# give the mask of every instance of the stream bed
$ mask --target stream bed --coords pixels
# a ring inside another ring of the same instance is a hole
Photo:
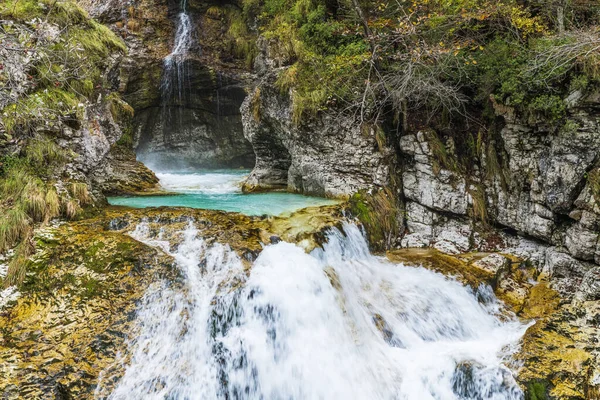
[[[249,270],[227,243],[210,243],[191,218],[187,227],[177,233],[178,240],[171,242],[142,222],[129,232],[129,236],[171,255],[182,278],[181,286],[160,280],[151,285],[137,308],[134,333],[127,340],[127,349],[116,362],[124,372],[115,383],[110,369],[101,375],[97,395],[98,399],[187,399],[322,400],[335,399],[432,400],[522,400],[525,396],[513,377],[510,360],[528,326],[506,312],[485,283],[475,290],[452,279],[419,267],[395,263],[371,254],[361,229],[348,220],[341,229],[329,228],[325,245],[309,253],[293,243],[280,242],[266,245]],[[174,195],[109,198],[111,204],[138,208],[172,206],[232,211],[250,215],[281,215],[309,206],[336,204],[331,200],[286,193],[243,194],[240,188],[247,170],[224,170],[183,173],[157,173],[163,188]]]

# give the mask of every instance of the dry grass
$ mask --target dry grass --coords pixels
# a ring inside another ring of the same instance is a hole
[[[81,209],[81,208],[78,202],[74,199],[64,199],[62,205],[62,210],[64,215],[69,219],[74,219],[78,214]]]
[[[4,217],[0,221],[0,252],[4,252],[13,246],[19,241],[23,239],[25,235],[30,229],[29,219],[25,211],[21,207],[16,207],[8,210],[4,213]]]
[[[5,288],[11,286],[20,284],[24,280],[27,269],[27,265],[29,264],[29,257],[34,253],[35,249],[32,238],[33,234],[30,228],[26,234],[26,236],[16,248],[15,254],[10,262],[6,277],[3,281],[3,285]]]
[[[57,217],[60,213],[60,200],[55,188],[51,187],[46,193],[45,199],[46,207],[46,222],[53,218]]]
[[[488,225],[488,215],[486,197],[484,188],[480,184],[467,190],[471,196],[472,200],[472,217],[476,220],[481,221],[484,225]]]
[[[434,173],[439,173],[440,169],[443,168],[456,173],[460,173],[460,168],[456,158],[449,154],[447,150],[446,146],[434,131],[428,131],[426,134],[428,144],[429,144],[433,156],[434,166],[433,164]]]
[[[78,200],[80,204],[85,205],[89,204],[93,201],[90,195],[87,184],[83,182],[72,182],[69,186],[69,192],[74,199]]]

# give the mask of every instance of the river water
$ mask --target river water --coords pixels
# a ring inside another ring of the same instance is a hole
[[[108,197],[109,204],[139,208],[167,206],[176,207],[186,207],[239,212],[249,215],[278,215],[288,213],[306,207],[336,204],[338,201],[321,198],[282,192],[275,192],[252,194],[243,194],[240,185],[250,171],[244,170],[220,170],[216,171],[203,171],[172,173],[156,173],[161,185],[165,190],[175,193],[175,195],[130,197]]]
[[[514,319],[499,316],[500,307],[489,287],[482,286],[475,292],[456,281],[422,268],[396,264],[370,254],[362,232],[354,224],[346,223],[342,231],[332,230],[324,247],[309,254],[293,244],[283,242],[265,247],[247,274],[239,257],[224,244],[208,245],[191,221],[178,245],[169,243],[152,234],[144,222],[131,233],[134,238],[172,254],[184,280],[183,287],[176,288],[167,281],[158,281],[146,293],[136,316],[136,334],[128,339],[128,352],[122,355],[125,371],[109,399],[215,399],[298,400],[303,399],[520,400],[524,397],[506,366],[527,326]]]

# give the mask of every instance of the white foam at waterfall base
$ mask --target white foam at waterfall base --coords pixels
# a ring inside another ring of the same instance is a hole
[[[222,245],[207,246],[191,224],[184,233],[184,243],[172,251],[183,277],[183,288],[162,281],[148,291],[137,315],[138,331],[129,341],[130,358],[124,375],[109,398],[114,399],[375,399],[439,400],[472,399],[511,400],[522,399],[523,395],[503,362],[514,350],[526,327],[517,321],[502,321],[494,314],[498,307],[489,290],[481,290],[486,302],[480,304],[475,293],[455,281],[424,269],[393,264],[369,254],[366,242],[356,226],[344,225],[345,234],[333,230],[324,249],[308,254],[296,246],[284,242],[264,248],[247,277],[239,258]],[[150,243],[157,240],[147,231],[137,230],[140,239]]]
[[[155,174],[160,179],[160,184],[165,190],[181,193],[229,194],[241,192],[241,183],[248,171],[232,172],[214,171],[216,172],[180,173],[172,173],[160,172]]]

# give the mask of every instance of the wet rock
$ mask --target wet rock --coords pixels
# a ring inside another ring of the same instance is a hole
[[[129,227],[129,223],[127,220],[119,218],[115,218],[111,220],[110,220],[108,224],[108,229],[111,230],[119,231],[125,229],[128,225]]]
[[[463,362],[457,365],[456,370],[452,379],[454,393],[460,398],[469,399],[489,399],[498,396],[511,398],[518,396],[518,389],[514,379],[509,370],[500,366],[496,371],[485,371],[483,366],[475,362]],[[491,384],[483,387],[478,382],[481,374],[493,374],[493,378],[489,378]]]
[[[190,59],[185,61],[184,69],[187,73],[185,95],[167,99],[161,98],[150,106],[136,109],[135,125],[136,149],[138,159],[149,165],[156,165],[162,168],[179,169],[186,167],[201,168],[252,168],[254,164],[254,153],[250,144],[246,139],[242,131],[242,121],[239,109],[246,95],[244,84],[237,76],[212,69],[198,60]]]
[[[272,244],[276,244],[280,242],[281,240],[281,238],[279,236],[273,235],[270,238],[270,243]]]
[[[114,195],[147,195],[160,193],[159,181],[155,174],[142,163],[136,160],[136,155],[132,150],[124,146],[114,145],[105,158],[91,175],[91,178],[95,189],[101,191],[105,196]]]
[[[473,263],[473,267],[474,266],[492,274],[497,275],[501,270],[505,269],[510,268],[511,260],[508,258],[500,254],[491,254],[478,260]]]

